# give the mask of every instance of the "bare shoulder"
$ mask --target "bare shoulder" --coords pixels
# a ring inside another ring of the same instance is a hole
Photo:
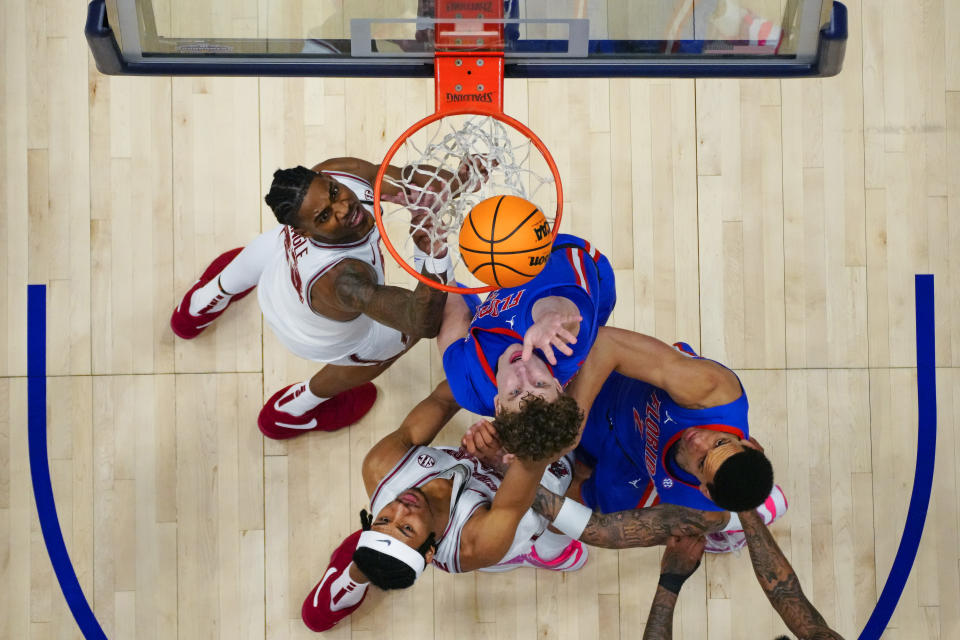
[[[360,260],[349,258],[341,261],[314,282],[310,290],[310,305],[313,310],[320,314],[335,320],[345,321],[355,318],[361,311],[363,303],[377,286],[377,276],[372,266]]]
[[[371,496],[381,481],[399,462],[411,447],[409,443],[404,442],[400,435],[395,432],[386,436],[371,449],[364,458],[362,465],[362,475],[365,487],[369,496]]]
[[[670,382],[664,388],[678,404],[692,408],[707,408],[730,403],[740,397],[743,391],[738,378],[730,369],[712,360],[688,357],[678,353],[679,357],[671,360],[664,377]]]

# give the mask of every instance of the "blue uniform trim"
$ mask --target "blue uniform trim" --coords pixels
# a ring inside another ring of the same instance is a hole
[[[585,240],[566,234],[558,234],[547,262],[542,271],[528,283],[491,292],[475,311],[466,337],[449,345],[442,356],[444,370],[457,403],[463,408],[480,415],[495,415],[494,398],[498,392],[494,371],[498,359],[507,345],[506,340],[521,342],[532,323],[532,309],[537,300],[552,295],[563,296],[576,304],[582,319],[576,343],[571,346],[574,354],[568,355],[556,352],[556,364],[550,366],[552,375],[564,385],[577,373],[596,337],[598,327],[605,324],[615,304],[616,294],[613,270],[608,260]]]
[[[46,326],[45,285],[28,285],[27,323],[28,327],[28,440],[31,477],[40,526],[52,566],[66,601],[84,637],[90,640],[107,639],[85,597],[71,562],[63,537],[57,514],[48,465],[46,435],[46,385],[45,352]]]
[[[903,535],[888,577],[874,610],[859,637],[860,640],[872,640],[879,639],[892,616],[913,566],[923,531],[931,493],[935,464],[937,423],[935,349],[934,290],[934,276],[917,274],[915,278],[918,413],[918,429],[917,452],[914,481]]]

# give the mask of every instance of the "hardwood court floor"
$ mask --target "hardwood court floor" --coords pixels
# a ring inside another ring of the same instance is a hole
[[[96,73],[81,33],[86,2],[5,0],[0,6],[3,33],[0,270],[0,637],[13,640],[79,637],[50,567],[35,514],[26,454],[26,283],[48,286],[49,458],[60,520],[80,583],[110,639],[292,639],[312,636],[299,621],[299,605],[365,503],[358,469],[364,453],[443,375],[433,347],[425,342],[377,381],[381,399],[365,421],[341,433],[308,435],[286,443],[264,442],[253,422],[265,396],[315,370],[287,353],[263,326],[253,297],[242,302],[195,342],[175,340],[167,325],[171,310],[209,259],[274,223],[261,198],[273,169],[345,154],[377,160],[403,128],[432,110],[431,82],[394,80],[111,78]],[[913,276],[924,271],[936,274],[939,444],[931,509],[916,565],[885,638],[960,638],[960,504],[956,471],[960,454],[960,83],[960,10],[953,0],[847,2],[851,20],[844,72],[836,79],[799,81],[537,80],[507,82],[505,109],[537,130],[559,162],[567,197],[564,230],[585,236],[610,257],[617,271],[619,300],[612,324],[685,341],[737,369],[750,395],[752,428],[771,456],[791,509],[773,528],[811,599],[838,631],[853,639],[872,610],[897,548],[912,482],[916,425]],[[502,575],[429,573],[409,592],[370,599],[362,611],[329,638],[639,638],[658,575],[658,550],[593,551],[589,564],[574,576],[521,570]],[[764,599],[745,556],[711,557],[683,590],[675,627],[678,639],[771,638],[784,629]],[[470,419],[463,414],[441,437],[452,444]]]

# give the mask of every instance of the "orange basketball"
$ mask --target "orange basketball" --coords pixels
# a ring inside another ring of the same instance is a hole
[[[459,237],[459,248],[463,262],[474,276],[484,283],[502,288],[521,285],[532,279],[544,268],[551,249],[552,241],[550,225],[543,214],[536,205],[520,197],[508,195],[487,198],[474,206],[461,226]]]

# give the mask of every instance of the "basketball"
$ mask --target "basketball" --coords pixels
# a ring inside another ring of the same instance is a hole
[[[486,284],[502,288],[522,285],[536,276],[544,267],[551,250],[552,241],[550,225],[543,214],[536,205],[520,197],[509,195],[501,195],[485,199],[473,207],[461,227],[459,238],[459,248],[463,262],[473,275]]]

